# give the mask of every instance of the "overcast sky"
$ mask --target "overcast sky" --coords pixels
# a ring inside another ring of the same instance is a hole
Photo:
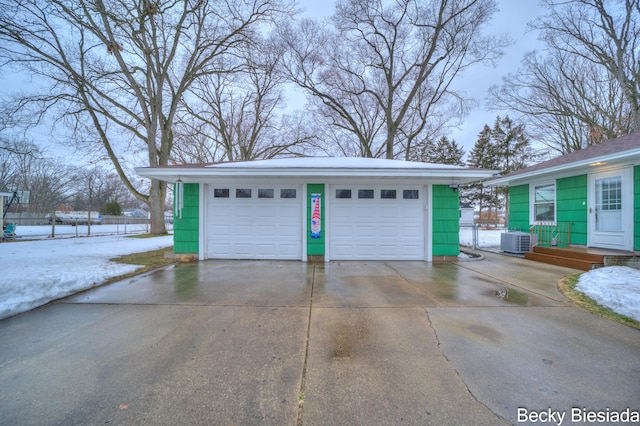
[[[455,85],[477,100],[478,105],[465,120],[461,129],[447,136],[454,139],[468,152],[472,149],[477,139],[478,134],[486,123],[492,126],[497,115],[505,115],[500,111],[488,111],[486,105],[487,92],[490,86],[501,83],[502,77],[509,73],[516,72],[525,53],[539,48],[540,44],[537,39],[538,34],[527,30],[527,23],[542,15],[543,10],[538,4],[539,0],[497,0],[499,10],[494,16],[491,27],[491,32],[498,35],[506,33],[515,42],[504,51],[504,55],[495,68],[484,66],[478,66],[469,70]],[[299,0],[300,5],[305,9],[305,15],[311,17],[323,17],[330,16],[333,12],[334,0],[327,0],[320,2],[316,0]]]
[[[472,149],[477,137],[484,124],[492,125],[497,115],[504,115],[504,112],[487,110],[486,105],[487,90],[491,85],[500,84],[502,77],[510,72],[515,72],[518,68],[524,53],[538,48],[537,33],[527,32],[527,24],[541,14],[542,10],[538,5],[538,0],[497,0],[499,9],[492,22],[491,31],[497,35],[506,33],[514,40],[514,44],[507,48],[504,55],[495,68],[480,66],[471,69],[457,82],[456,86],[465,91],[467,95],[476,99],[478,105],[464,121],[461,129],[447,136],[454,139],[468,152]],[[321,18],[330,16],[334,11],[334,0],[299,0],[299,4],[305,11],[304,16]],[[51,146],[47,131],[36,131],[31,134],[35,142],[45,146],[49,145],[47,150],[56,152],[58,147]],[[5,83],[16,81],[16,76],[0,70],[0,80],[5,87],[0,89],[12,91],[14,84],[9,85]],[[304,97],[301,93],[289,95],[288,103],[290,108],[298,108],[303,106]]]

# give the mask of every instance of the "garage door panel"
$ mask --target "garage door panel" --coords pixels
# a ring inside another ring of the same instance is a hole
[[[396,233],[404,239],[414,239],[422,241],[422,229],[414,226],[399,226]]]
[[[274,255],[277,254],[276,249],[276,245],[274,244],[256,244],[256,250],[259,256],[265,256],[269,257]]]
[[[379,229],[372,225],[359,225],[355,228],[357,228],[357,233],[362,239],[373,238],[376,234],[378,230]],[[345,236],[348,237],[350,236]]]
[[[237,242],[233,244],[233,248],[235,251],[235,255],[240,256],[247,256],[251,255],[255,252],[254,245],[249,243],[245,244]]]
[[[231,235],[231,228],[233,228],[229,225],[215,225],[212,227],[214,233],[221,236],[227,236]]]
[[[393,220],[397,219],[400,212],[399,210],[400,210],[399,206],[392,206],[394,207],[388,206],[390,207],[382,207],[378,210],[378,214],[381,219],[384,219]],[[394,200],[385,200],[386,202],[390,202]]]
[[[288,258],[293,258],[299,254],[299,248],[297,245],[291,244],[289,245],[285,244],[281,244],[279,247],[279,257]]]
[[[296,189],[297,198],[280,198],[280,190],[278,185],[266,187],[264,183],[253,185],[227,186],[229,197],[215,198],[213,187],[208,193],[208,228],[207,245],[208,257],[217,258],[252,259],[302,259],[302,210],[301,187],[288,185],[286,189]],[[252,198],[236,198],[236,189],[251,189]],[[259,189],[273,189],[274,198],[258,198]]]
[[[369,206],[367,207],[358,207],[355,211],[356,217],[360,218],[362,220],[372,219],[377,217],[378,213],[376,210],[375,206]],[[353,201],[356,202],[358,201]]]
[[[422,255],[422,246],[417,244],[416,245],[410,246],[408,245],[401,247],[401,254],[403,258],[410,257],[414,257]]]
[[[384,225],[379,228],[379,233],[380,237],[384,238],[385,237],[393,238],[394,240],[399,236],[405,236],[399,234],[399,227],[397,226],[392,226]]]
[[[332,246],[332,256],[339,259],[348,258],[353,257],[354,253],[354,244],[347,244],[336,242]]]
[[[298,238],[300,234],[299,231],[299,226],[301,225],[297,224],[299,225],[281,226],[280,229],[280,235],[286,238]]]
[[[338,241],[342,238],[349,238],[348,236],[352,234],[355,226],[353,225],[335,225],[331,228],[335,231],[333,233],[332,231],[331,239],[334,241]]]
[[[245,224],[239,224],[233,227],[233,234],[237,237],[251,237],[253,228],[251,225]]]
[[[367,187],[366,189],[374,189],[374,199],[357,199],[358,189],[365,189],[351,186],[337,186],[329,193],[333,195],[330,207],[330,228],[329,232],[330,258],[338,260],[414,259],[422,261],[425,257],[425,211],[423,202],[424,190],[414,187]],[[350,189],[354,197],[349,199],[340,199],[335,197],[336,189]],[[380,199],[381,189],[396,189],[397,199]],[[418,199],[403,199],[404,189],[418,190]]]
[[[220,255],[224,254],[229,253],[230,249],[230,244],[222,244],[209,241],[209,247],[210,253],[212,253],[216,255]]]

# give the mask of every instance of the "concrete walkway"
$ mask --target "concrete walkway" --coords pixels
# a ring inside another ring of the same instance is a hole
[[[381,424],[436,425],[556,424],[564,412],[562,424],[571,424],[572,409],[604,411],[640,410],[640,332],[594,316],[568,303],[556,290],[556,280],[575,271],[487,253],[484,261],[437,264],[418,262],[338,262],[321,265],[288,262],[214,261],[178,265],[86,292],[33,311],[0,321],[0,424],[171,424],[376,425]]]

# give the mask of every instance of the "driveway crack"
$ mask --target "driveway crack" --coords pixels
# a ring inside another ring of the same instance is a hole
[[[303,413],[305,396],[306,382],[307,367],[309,351],[310,333],[311,319],[313,303],[314,290],[316,270],[316,266],[313,265],[311,284],[311,291],[309,301],[309,309],[306,336],[305,349],[302,374],[300,388],[298,398],[298,413],[296,425],[301,426],[303,425]]]
[[[428,310],[425,308],[424,310],[427,322],[435,337],[437,345],[438,350],[447,363],[450,364],[456,375],[459,379],[471,397],[479,404],[483,406],[490,412],[495,416],[500,419],[509,424],[510,422],[499,414],[494,411],[488,406],[477,398],[475,394],[471,390],[458,370],[454,362],[449,359],[443,350],[441,342],[437,332],[431,320]]]

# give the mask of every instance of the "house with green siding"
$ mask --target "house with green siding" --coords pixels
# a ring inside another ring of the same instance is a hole
[[[414,260],[429,261],[458,256],[459,252],[459,199],[458,186],[494,176],[495,171],[444,165],[383,159],[330,157],[300,157],[291,158],[194,165],[136,168],[138,175],[174,184],[174,252],[203,259],[267,259],[317,261],[348,260]]]
[[[640,250],[640,131],[630,134],[528,167],[486,182],[491,185],[501,186],[508,185],[508,229],[530,232],[538,237],[540,244],[592,247],[632,252]]]

